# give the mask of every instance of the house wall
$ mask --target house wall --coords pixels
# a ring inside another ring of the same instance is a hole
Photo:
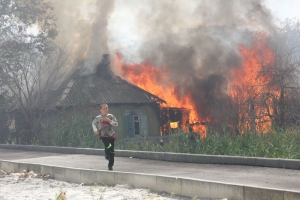
[[[160,120],[159,122],[160,115],[160,111],[159,106],[153,103],[151,104],[109,104],[109,113],[113,114],[117,119],[119,124],[119,126],[114,129],[117,133],[117,136],[122,138],[126,138],[126,116],[132,114],[146,115],[147,117],[148,132],[148,136],[159,136],[160,134]],[[92,116],[96,116],[100,113],[98,108],[90,108],[90,113]]]
[[[109,113],[113,114],[117,118],[118,122],[118,127],[114,127],[117,137],[124,138],[129,137],[126,133],[126,115],[142,115],[147,116],[147,120],[148,136],[160,136],[160,109],[158,104],[152,103],[148,104],[109,104]],[[92,106],[94,107],[82,108],[83,107],[77,108],[71,108],[63,110],[63,117],[66,121],[70,120],[76,116],[80,115],[87,123],[87,127],[92,127],[92,122],[95,117],[100,114],[99,106]],[[51,124],[55,126],[58,115],[62,113],[56,111],[55,114],[49,115],[44,119],[40,119],[45,122],[47,121],[47,124]]]
[[[92,126],[92,122],[95,117],[100,114],[99,106],[88,107],[66,108],[59,110],[48,112],[38,116],[35,120],[35,125],[37,128],[37,134],[39,143],[43,144],[47,144],[52,141],[54,136],[58,140],[63,142],[67,140],[73,140],[71,145],[75,145],[77,141],[76,137],[78,137],[83,134],[88,134],[90,133],[93,137]],[[160,112],[159,105],[152,103],[148,104],[109,104],[109,113],[113,114],[118,120],[119,126],[114,128],[117,134],[116,134],[118,138],[128,138],[128,135],[126,133],[126,116],[132,114],[136,114],[140,115],[147,116],[147,129],[148,136],[160,136]],[[16,119],[16,129],[18,130],[24,126],[22,126],[22,121]],[[63,137],[65,136],[68,138],[57,138],[59,137]],[[55,142],[59,145],[66,145]],[[75,137],[72,139],[69,137]]]

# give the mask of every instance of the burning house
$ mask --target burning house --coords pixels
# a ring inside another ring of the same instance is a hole
[[[122,55],[119,54],[117,66],[120,72],[121,77],[138,86],[144,89],[148,88],[151,93],[158,95],[167,101],[167,104],[162,105],[163,134],[171,128],[176,128],[179,123],[182,128],[191,132],[199,132],[201,137],[205,137],[207,123],[219,130],[224,125],[234,133],[242,133],[246,130],[253,132],[266,133],[269,131],[279,110],[279,100],[280,96],[277,88],[272,85],[273,70],[274,54],[268,43],[264,34],[258,34],[253,40],[253,44],[248,47],[241,45],[239,48],[239,57],[236,66],[223,73],[207,74],[200,67],[197,72],[191,64],[190,73],[184,77],[186,72],[181,70],[189,71],[186,66],[184,58],[181,66],[174,65],[155,65],[155,60],[144,61],[140,63],[127,63],[122,61]],[[169,127],[165,125],[168,120],[172,122]],[[188,110],[175,109],[184,107]],[[167,117],[172,116],[171,121]],[[174,109],[169,110],[170,107]]]
[[[119,126],[115,128],[119,137],[152,136],[166,135],[170,134],[173,130],[177,130],[181,128],[188,130],[190,110],[182,108],[163,107],[162,105],[166,103],[166,101],[151,93],[135,85],[134,85],[114,74],[110,67],[109,55],[105,54],[101,62],[97,67],[96,73],[86,76],[79,76],[80,72],[64,82],[60,88],[53,95],[57,96],[48,104],[48,109],[54,109],[59,110],[63,108],[71,110],[80,110],[85,109],[85,113],[91,117],[91,121],[95,116],[99,114],[99,105],[103,103],[109,104],[110,112],[114,114],[119,122]]]

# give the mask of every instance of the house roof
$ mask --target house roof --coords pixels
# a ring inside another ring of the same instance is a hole
[[[60,96],[48,106],[52,107],[77,106],[98,105],[102,103],[113,104],[143,103],[165,103],[164,100],[134,85],[124,80],[117,76],[108,80],[101,78],[95,74],[83,77],[77,77],[70,80],[65,88],[60,90]]]

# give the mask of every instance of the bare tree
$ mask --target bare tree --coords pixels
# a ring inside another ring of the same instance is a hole
[[[280,127],[284,129],[287,123],[289,124],[294,123],[299,120],[300,114],[297,110],[295,106],[299,106],[299,102],[300,84],[299,80],[300,76],[300,39],[298,39],[300,36],[300,24],[298,21],[294,22],[286,20],[282,29],[286,35],[286,37],[283,44],[278,42],[274,42],[275,56],[274,67],[273,80],[270,85],[271,87],[274,86],[278,88],[279,92],[278,96],[279,96],[275,106],[278,108],[275,113],[274,120],[275,124]]]
[[[1,80],[9,90],[17,103],[16,107],[17,115],[20,115],[24,122],[23,126],[24,130],[29,131],[26,135],[27,139],[37,138],[38,130],[35,130],[35,121],[42,110],[45,110],[46,103],[50,101],[51,96],[47,95],[57,87],[61,80],[65,75],[66,71],[64,68],[68,62],[68,56],[65,49],[55,47],[50,53],[44,54],[40,54],[39,52],[27,50],[16,51],[16,46],[13,41],[12,43],[6,43],[6,54],[12,55],[11,61],[7,62],[7,57],[0,56],[0,61],[1,67],[0,78]],[[25,138],[24,142],[30,143]]]
[[[0,82],[1,90],[7,91],[5,94],[14,101],[14,111],[18,111],[15,116],[23,119],[23,126],[26,133],[23,138],[25,143],[30,143],[33,138],[37,135],[34,124],[36,117],[37,111],[42,109],[45,105],[48,91],[56,87],[64,72],[64,68],[68,59],[65,48],[58,47],[54,43],[54,39],[57,34],[55,18],[52,14],[53,9],[52,4],[45,0],[0,0]],[[5,107],[6,102],[3,101]]]

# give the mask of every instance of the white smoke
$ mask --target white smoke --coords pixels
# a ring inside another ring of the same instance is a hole
[[[114,7],[114,0],[51,0],[55,6],[54,14],[57,18],[57,24],[59,31],[57,42],[61,45],[66,45],[70,47],[70,53],[72,56],[73,60],[78,60],[77,65],[72,65],[67,67],[74,68],[82,67],[81,75],[86,75],[95,73],[96,67],[100,62],[103,54],[109,53],[107,42],[108,38],[108,32],[107,28],[110,15],[113,11]]]

